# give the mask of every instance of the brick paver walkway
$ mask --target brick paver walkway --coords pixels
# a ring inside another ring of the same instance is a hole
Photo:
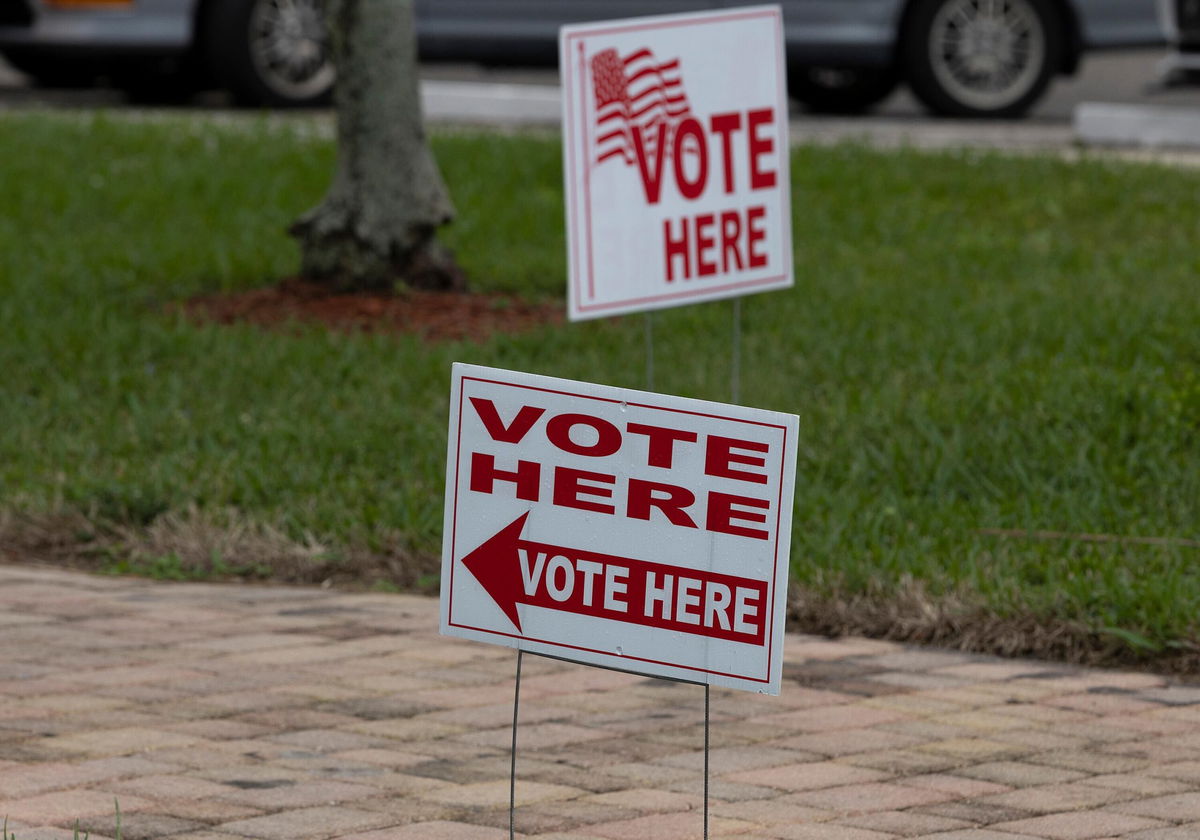
[[[338,837],[359,840],[496,840],[507,837],[509,746],[515,654],[507,649],[439,637],[436,601],[422,597],[253,586],[160,583],[0,565],[0,814],[17,840],[69,839],[76,821],[96,839],[114,835],[114,798],[127,840],[303,840]],[[862,639],[832,641],[792,634],[787,641],[784,691],[777,699],[721,690],[712,692],[712,836],[785,840],[883,840],[912,837],[946,840],[1194,840],[1200,837],[1200,690],[1146,674],[1106,672],[917,649]],[[703,689],[526,656],[519,731],[517,831],[540,840],[671,840],[701,837]]]

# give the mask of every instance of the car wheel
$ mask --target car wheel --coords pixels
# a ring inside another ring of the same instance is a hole
[[[1061,62],[1063,35],[1061,21],[1050,0],[916,0],[905,32],[904,59],[910,85],[915,95],[935,114],[972,117],[1010,117],[1023,115],[1041,97]]]
[[[325,26],[322,0],[213,0],[205,17],[203,48],[211,71],[234,95],[237,101],[244,104],[283,107],[299,107],[326,104],[330,101],[335,77],[329,37]]]
[[[898,82],[896,75],[891,69],[854,67],[811,66],[800,66],[788,70],[789,95],[801,103],[810,111],[820,113],[852,114],[865,112],[880,102],[893,92]]]

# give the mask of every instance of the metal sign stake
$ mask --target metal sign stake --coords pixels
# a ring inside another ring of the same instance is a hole
[[[523,658],[523,650],[518,648],[517,654],[510,759],[509,836],[511,840],[515,840],[515,795],[517,740],[522,662]],[[704,683],[704,725],[703,748],[703,839],[709,840],[710,782],[710,686]]]
[[[736,404],[740,403],[740,376],[741,344],[741,297],[733,299],[731,370],[731,385],[732,403]]]
[[[523,651],[518,647],[516,670],[512,732],[510,774],[510,803],[509,826],[510,840],[515,840],[515,786],[516,772],[517,734],[521,673]]]
[[[646,369],[646,388],[650,391],[654,390],[653,314],[649,310],[645,315],[644,321],[645,327]]]
[[[708,840],[709,836],[709,773],[710,751],[710,685],[704,684],[704,705],[705,709],[704,722],[704,769],[703,792],[703,832],[704,840]]]

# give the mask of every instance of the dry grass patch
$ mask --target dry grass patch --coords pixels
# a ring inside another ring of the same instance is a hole
[[[1139,668],[1200,680],[1200,651],[1194,646],[1178,646],[1155,650],[1132,647],[1124,636],[1096,631],[1079,622],[1033,613],[1002,615],[984,605],[979,598],[966,593],[932,596],[920,581],[908,580],[887,591],[827,597],[796,585],[789,594],[788,625],[790,630],[833,637],[862,636],[1009,657],[1028,657],[1080,665]]]
[[[311,534],[296,540],[270,524],[253,521],[232,511],[214,513],[190,507],[182,511],[170,511],[157,516],[146,526],[104,522],[75,511],[65,509],[47,513],[0,511],[0,557],[6,561],[42,563],[112,574],[134,574],[162,579],[193,580],[239,579],[360,588],[391,588],[429,592],[436,588],[439,560],[405,549],[398,533],[386,539],[379,549],[363,547],[335,548]]]

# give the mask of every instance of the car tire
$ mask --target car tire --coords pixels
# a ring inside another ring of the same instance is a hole
[[[1014,117],[1024,115],[1044,93],[1061,62],[1063,53],[1063,23],[1051,0],[915,0],[904,32],[903,58],[909,84],[916,97],[933,113],[959,117]]]
[[[790,68],[788,74],[789,95],[811,112],[834,114],[859,114],[867,111],[887,98],[897,88],[898,78],[893,70],[885,68],[814,66],[807,65]]]
[[[325,105],[331,101],[335,74],[329,38],[324,24],[321,0],[210,0],[202,22],[202,50],[211,74],[232,93],[237,102],[244,105],[279,107],[303,107]]]

